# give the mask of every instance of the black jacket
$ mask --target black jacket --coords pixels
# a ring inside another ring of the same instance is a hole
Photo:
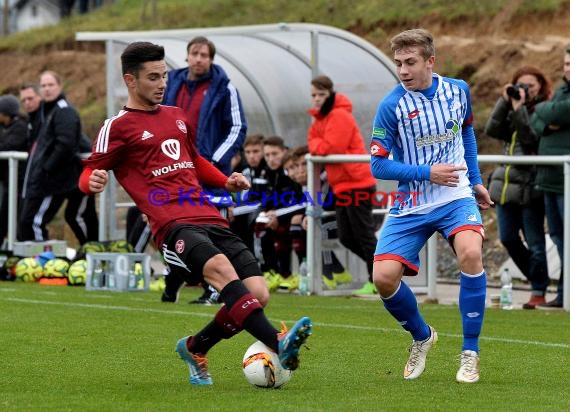
[[[82,167],[80,158],[78,154],[78,149],[81,136],[81,126],[79,114],[69,103],[62,94],[54,102],[42,103],[40,110],[40,122],[37,139],[30,150],[23,197],[27,198],[40,197],[66,193],[77,187],[79,177]]]
[[[267,166],[265,175],[267,180],[267,185],[265,188],[265,199],[262,198],[261,210],[266,211],[284,208],[292,206],[298,205],[302,197],[302,187],[293,181],[284,171],[283,166],[273,171]],[[277,217],[281,226],[288,223],[291,219],[292,215],[288,214]]]
[[[0,151],[20,151],[24,152],[27,151],[27,121],[18,116],[13,118],[12,123],[8,126],[0,130]],[[8,178],[8,160],[0,160],[0,181],[7,182]],[[19,180],[23,179],[25,168],[25,162],[19,162],[18,164]]]

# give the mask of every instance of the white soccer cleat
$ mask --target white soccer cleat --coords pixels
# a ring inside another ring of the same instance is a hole
[[[461,352],[460,359],[460,367],[456,375],[457,382],[464,383],[474,383],[478,381],[480,377],[479,366],[479,357],[476,351],[466,350]]]
[[[431,334],[429,338],[423,341],[413,341],[413,342],[409,350],[410,354],[408,361],[405,366],[404,373],[404,379],[414,379],[420,376],[423,372],[425,368],[426,359],[428,351],[434,346],[438,339],[436,331],[430,326],[428,326],[431,332]]]

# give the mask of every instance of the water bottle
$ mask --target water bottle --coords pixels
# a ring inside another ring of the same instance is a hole
[[[501,275],[501,286],[500,301],[500,305],[501,309],[507,310],[511,310],[513,307],[512,302],[512,278],[509,272],[508,268],[505,268]]]
[[[135,272],[135,270],[133,266],[131,266],[129,267],[128,276],[128,289],[132,290],[137,289],[137,276]]]
[[[310,295],[310,284],[311,280],[309,272],[307,263],[305,258],[303,258],[302,262],[299,268],[299,291],[300,295],[306,296]]]
[[[92,286],[95,288],[99,288],[103,286],[104,286],[104,277],[105,275],[100,261],[96,261],[96,265],[93,271],[92,280]]]

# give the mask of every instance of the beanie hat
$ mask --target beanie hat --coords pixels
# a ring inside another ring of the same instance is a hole
[[[5,114],[12,117],[18,115],[20,106],[18,99],[13,95],[2,95],[0,98],[0,113]]]

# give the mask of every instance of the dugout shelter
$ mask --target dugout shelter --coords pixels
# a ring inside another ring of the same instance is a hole
[[[120,56],[126,45],[134,41],[149,41],[165,47],[167,65],[171,68],[186,67],[186,47],[189,40],[198,35],[206,36],[215,43],[217,51],[213,62],[222,66],[240,93],[248,124],[248,132],[282,136],[290,146],[304,144],[311,118],[306,112],[310,107],[310,80],[318,74],[325,74],[332,79],[337,90],[348,95],[354,106],[354,114],[364,137],[368,139],[369,131],[379,100],[398,83],[393,63],[377,48],[365,40],[347,31],[324,25],[300,23],[275,24],[231,27],[123,32],[78,32],[75,37],[79,41],[104,41],[106,46],[107,114],[109,118],[118,112],[126,100],[127,92],[121,76]]]

